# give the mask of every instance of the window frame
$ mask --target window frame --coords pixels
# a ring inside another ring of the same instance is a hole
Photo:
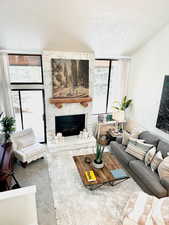
[[[111,76],[112,62],[113,61],[120,61],[118,59],[114,59],[104,58],[95,58],[95,62],[97,60],[104,61],[108,61],[109,63],[109,67],[108,78],[107,89],[106,104],[106,111],[103,113],[93,113],[92,115],[107,114],[108,112],[107,113],[108,108],[109,96],[110,82]]]
[[[44,144],[42,143],[47,143],[47,139],[46,124],[46,120],[45,105],[45,92],[43,88],[31,88],[27,89],[23,88],[12,88],[11,91],[18,91],[19,101],[20,111],[21,121],[22,131],[24,128],[24,123],[22,111],[22,104],[21,95],[21,91],[42,91],[42,95],[43,107],[43,114],[44,130],[44,141],[39,143],[41,143]]]
[[[41,80],[43,81],[39,82],[10,82],[12,86],[13,85],[28,85],[26,84],[35,85],[44,85],[44,81],[43,68],[43,64],[42,55],[40,54],[30,54],[18,53],[20,54],[16,53],[8,53],[8,56],[12,55],[25,56],[39,56],[40,58],[41,67],[40,65],[41,69]],[[10,64],[9,65],[10,67]]]

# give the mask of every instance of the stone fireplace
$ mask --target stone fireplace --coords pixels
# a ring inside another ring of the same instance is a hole
[[[85,108],[83,104],[77,103],[63,103],[61,108],[56,107],[55,104],[50,104],[50,100],[52,97],[52,78],[51,63],[51,59],[76,59],[89,60],[89,95],[92,99],[93,93],[93,87],[94,59],[94,55],[93,53],[71,52],[66,52],[48,51],[44,51],[43,54],[43,64],[44,84],[45,92],[46,114],[46,121],[47,137],[47,141],[50,142],[50,140],[54,139],[55,135],[56,135],[55,124],[55,118],[66,116],[80,115],[84,115],[85,119],[85,123],[84,125],[87,131],[91,134],[92,132],[92,102],[89,102],[87,106]],[[69,117],[64,117],[67,118]]]

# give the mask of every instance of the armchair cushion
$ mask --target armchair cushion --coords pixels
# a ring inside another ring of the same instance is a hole
[[[18,132],[16,132],[12,137],[12,141],[15,143],[17,151],[18,150],[34,144],[36,143],[36,139],[33,131],[31,128]]]
[[[30,146],[28,146],[20,150],[18,150],[14,151],[15,157],[21,161],[22,162],[26,162],[30,163],[30,162],[35,160],[44,156],[45,148],[46,147],[42,144],[41,144],[38,143],[34,144]]]
[[[33,134],[29,135],[26,135],[19,138],[18,137],[16,141],[17,147],[18,150],[24,148],[28,146],[30,146],[36,143],[36,142],[35,138]]]

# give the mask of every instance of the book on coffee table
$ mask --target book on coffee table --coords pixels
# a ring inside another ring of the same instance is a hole
[[[96,181],[96,177],[93,170],[89,170],[91,171],[85,171],[85,173],[86,177],[89,182]]]
[[[119,179],[128,178],[129,177],[125,172],[123,169],[114,169],[116,170],[111,170],[111,172],[114,178]]]

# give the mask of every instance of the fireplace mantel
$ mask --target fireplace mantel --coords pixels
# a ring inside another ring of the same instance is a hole
[[[66,103],[80,103],[82,106],[87,107],[89,102],[93,101],[92,100],[92,98],[90,97],[84,97],[82,98],[50,98],[49,101],[50,104],[54,104],[58,109],[63,107],[63,104]]]

